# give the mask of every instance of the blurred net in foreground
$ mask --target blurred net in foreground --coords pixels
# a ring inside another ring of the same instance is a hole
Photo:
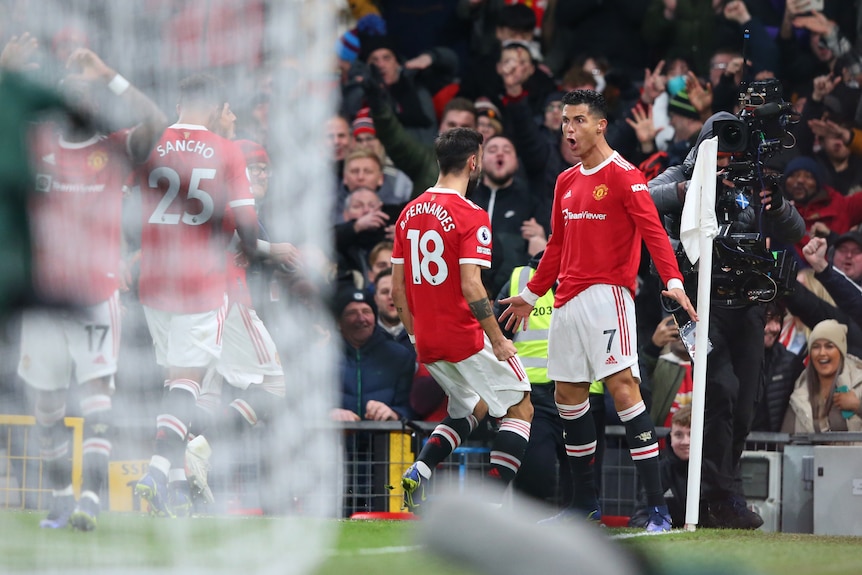
[[[327,424],[328,408],[333,405],[336,355],[324,334],[331,328],[324,301],[325,254],[329,253],[328,192],[333,187],[321,129],[336,105],[331,73],[336,11],[334,0],[310,1],[218,0],[191,3],[180,0],[42,0],[38,2],[0,0],[0,42],[28,33],[39,45],[27,58],[26,76],[51,89],[67,74],[65,63],[78,47],[88,48],[159,106],[170,124],[177,120],[178,83],[192,73],[207,72],[222,80],[236,121],[235,132],[222,124],[224,137],[252,140],[266,147],[272,175],[267,196],[256,204],[271,242],[288,242],[298,248],[303,287],[299,295],[277,277],[258,286],[249,267],[248,278],[252,299],[266,304],[258,313],[274,341],[284,373],[285,397],[272,399],[268,419],[252,430],[214,429],[211,436],[213,503],[195,503],[195,510],[218,516],[249,509],[273,517],[250,532],[234,519],[207,522],[207,556],[187,552],[202,535],[193,520],[138,517],[154,525],[144,545],[130,532],[123,550],[84,543],[80,568],[89,572],[278,573],[308,573],[334,535],[323,519],[340,514],[341,469],[338,433]],[[108,449],[114,462],[132,462],[114,466],[121,488],[147,470],[164,390],[165,373],[156,363],[153,345],[135,284],[141,228],[153,220],[143,215],[138,176],[125,190],[122,209],[122,256],[129,268],[115,270],[118,278],[127,272],[132,288],[121,293],[116,313],[122,316],[122,327],[113,335],[118,369],[112,379],[113,426]],[[58,243],[58,223],[74,215],[63,211],[46,226],[33,225],[36,278],[52,278],[34,286],[41,299],[66,304],[88,294],[76,290],[75,277],[53,277],[57,266],[38,259],[48,242],[63,246],[62,259],[66,269],[88,270],[109,240],[86,243],[74,234],[87,234],[111,208],[106,205],[65,220]],[[96,98],[95,124],[105,134],[135,125],[142,110],[128,109],[115,94],[123,88],[116,84]],[[10,377],[0,383],[3,401],[0,413],[32,416],[32,402],[22,399],[23,382]],[[64,409],[66,417],[98,412],[75,382],[79,375],[70,364],[71,398]],[[36,546],[25,564],[34,571],[75,572],[78,562],[61,569]],[[111,476],[100,493],[102,512],[123,508],[130,493],[113,494],[116,477]],[[49,180],[36,178],[34,194],[92,192],[85,187],[59,189]],[[78,343],[91,349],[104,344],[106,330],[95,324]],[[190,213],[189,221],[207,209],[186,197],[176,214]],[[97,154],[86,159],[86,169],[101,170],[110,159]],[[231,386],[223,385],[220,410],[240,394]],[[6,324],[10,346],[17,346],[17,317]],[[32,164],[55,165],[51,153],[34,156]],[[84,455],[104,448],[84,437]],[[75,315],[70,307],[53,307],[48,313]],[[166,199],[161,214],[170,218],[174,207]],[[0,528],[15,528],[16,522],[1,521]],[[15,366],[3,365],[2,373],[10,375]],[[28,506],[22,499],[4,507]],[[80,495],[78,475],[73,488]]]

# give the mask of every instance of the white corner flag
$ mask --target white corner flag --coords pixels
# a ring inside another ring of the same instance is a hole
[[[695,346],[693,352],[693,378],[690,457],[689,461],[685,519],[685,530],[694,531],[699,519],[701,471],[702,461],[707,355],[709,351],[709,327],[712,256],[712,243],[718,232],[718,227],[715,207],[718,140],[714,137],[702,142],[699,148],[692,178],[687,192],[682,215],[680,238],[691,264],[698,262],[698,283],[696,308],[700,317],[695,334]]]
[[[715,206],[718,139],[714,137],[703,141],[699,147],[694,170],[684,203],[681,222],[680,239],[691,263],[695,264],[702,254],[700,243],[701,234],[705,235],[710,241],[717,235],[718,229]]]

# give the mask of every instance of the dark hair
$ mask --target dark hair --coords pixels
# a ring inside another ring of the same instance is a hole
[[[223,83],[217,77],[204,73],[200,73],[188,77],[181,81],[179,88],[181,105],[199,104],[218,107],[223,105],[227,100]]]
[[[511,40],[504,43],[501,48],[500,55],[500,62],[503,62],[504,53],[507,51],[524,51],[531,60],[533,60],[533,56],[529,46],[525,42],[518,40]]]
[[[474,103],[468,99],[463,97],[454,97],[444,106],[441,118],[445,117],[450,111],[461,111],[468,112],[474,115],[474,117],[478,115]]]
[[[375,284],[376,285],[382,277],[392,276],[392,268],[384,268],[384,269],[377,273],[373,280]]]
[[[441,175],[446,175],[462,171],[465,167],[468,159],[471,155],[478,154],[484,138],[478,131],[468,128],[454,128],[436,137],[435,150]]]
[[[565,105],[579,105],[583,104],[587,105],[590,113],[603,119],[607,119],[607,106],[604,97],[599,92],[592,90],[573,90],[563,95],[562,102]]]
[[[533,32],[537,24],[536,13],[530,8],[523,4],[514,4],[501,7],[497,20],[496,28],[507,28],[521,33]]]

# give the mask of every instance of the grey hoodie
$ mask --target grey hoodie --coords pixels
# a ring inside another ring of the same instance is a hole
[[[713,126],[716,121],[737,119],[734,115],[728,112],[719,112],[709,117],[704,123],[696,143],[682,164],[670,167],[648,183],[650,193],[667,230],[672,239],[678,239],[680,222],[685,196],[678,194],[677,183],[687,181],[686,188],[693,172],[699,146],[705,140],[713,137]],[[779,210],[765,212],[764,225],[764,234],[788,245],[795,244],[805,235],[805,222],[797,211],[789,202],[785,201]],[[738,226],[740,230],[756,231],[757,222],[756,213],[753,207],[749,206],[739,215]]]

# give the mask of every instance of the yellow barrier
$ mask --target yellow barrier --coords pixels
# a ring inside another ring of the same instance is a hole
[[[134,496],[134,484],[147,472],[149,460],[127,460],[125,461],[113,461],[109,463],[108,479],[109,497],[109,510],[114,511],[141,511],[142,507],[140,499]],[[147,508],[144,502],[143,509]]]
[[[403,496],[403,492],[401,488],[401,476],[412,463],[415,456],[412,449],[412,439],[410,433],[396,432],[389,432],[389,485],[394,486],[394,490],[391,490],[389,501],[389,512],[396,512],[402,511]]]
[[[36,441],[33,430],[36,423],[34,416],[10,415],[0,414],[0,428],[3,444],[0,448],[5,449],[5,465],[4,472],[0,478],[0,507],[24,509],[27,499],[26,494],[35,492],[37,497],[36,506],[41,509],[47,506],[43,502],[43,496],[50,494],[50,488],[43,486],[42,463],[38,455],[28,455],[30,438]],[[82,478],[83,454],[83,419],[76,417],[66,417],[63,424],[72,429],[72,438],[71,452],[73,488],[76,496],[80,496]],[[38,461],[38,476],[34,482],[27,476],[29,472],[28,464],[34,461]],[[13,432],[15,428],[23,429],[23,436],[20,441],[13,441]],[[20,477],[13,475],[12,471],[15,466],[20,468]]]

